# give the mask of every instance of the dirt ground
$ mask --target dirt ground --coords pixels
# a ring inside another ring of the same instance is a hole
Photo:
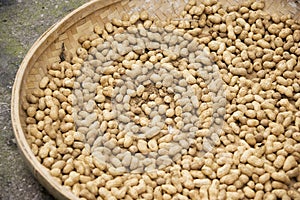
[[[14,138],[10,116],[10,106],[11,92],[15,75],[22,60],[25,56],[27,52],[40,35],[56,22],[64,17],[64,16],[89,0],[33,0],[0,0],[0,200],[50,200],[54,199],[37,181],[30,172],[22,159]]]

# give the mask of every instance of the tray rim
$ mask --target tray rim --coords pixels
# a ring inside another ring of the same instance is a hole
[[[24,160],[31,171],[37,179],[55,198],[60,199],[79,199],[77,196],[60,184],[55,181],[46,169],[44,169],[42,164],[37,160],[27,142],[25,137],[25,133],[21,125],[20,112],[22,103],[20,98],[21,94],[22,86],[24,83],[24,75],[28,69],[28,67],[32,66],[37,60],[54,41],[62,34],[72,26],[89,15],[98,10],[107,6],[112,5],[116,3],[119,3],[123,0],[93,0],[84,4],[71,12],[64,17],[59,21],[55,23],[37,39],[25,56],[17,72],[13,86],[12,90],[11,107],[11,117],[13,130],[17,145],[20,152]]]

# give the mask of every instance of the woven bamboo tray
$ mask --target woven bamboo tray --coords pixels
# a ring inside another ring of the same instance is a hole
[[[141,10],[146,10],[152,15],[162,20],[173,17],[176,18],[183,9],[186,2],[185,0],[106,0],[95,0],[89,2],[75,10],[64,18],[59,22],[55,24],[38,39],[29,51],[23,61],[17,73],[12,93],[12,120],[15,136],[20,150],[24,158],[34,175],[45,188],[57,199],[79,199],[75,195],[56,182],[42,165],[37,160],[31,150],[25,138],[26,131],[25,130],[26,125],[25,123],[26,115],[22,108],[22,104],[25,100],[26,94],[30,93],[36,88],[38,88],[38,84],[41,79],[47,72],[47,66],[60,61],[59,56],[61,52],[62,42],[65,46],[74,55],[76,50],[80,45],[77,41],[80,36],[92,33],[94,25],[99,25],[103,27],[105,23],[114,18],[121,18],[122,14],[127,13],[132,13]],[[271,13],[285,14],[291,14],[294,19],[300,19],[300,10],[299,3],[295,0],[266,0],[266,10]],[[240,0],[225,1],[227,0],[221,0],[224,6],[233,5],[237,4]]]

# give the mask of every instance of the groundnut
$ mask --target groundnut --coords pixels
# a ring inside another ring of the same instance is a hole
[[[257,41],[257,43],[260,47],[265,48],[270,48],[270,44],[266,41],[263,39],[261,39]]]
[[[158,187],[155,187],[153,194],[154,194],[154,198],[161,199],[163,198],[162,191],[162,190],[161,186],[156,186]]]
[[[148,138],[152,138],[156,136],[158,133],[159,135],[160,129],[160,128],[156,126],[155,126],[151,128],[147,131],[146,130],[145,136]]]
[[[48,155],[50,150],[49,146],[45,145],[46,146],[42,146],[40,149],[38,154],[40,158],[46,158]]]
[[[157,151],[158,149],[158,145],[156,140],[155,139],[151,139],[148,143],[148,146],[151,151]]]
[[[109,190],[113,187],[117,187],[117,188],[121,186],[123,182],[122,178],[120,177],[118,177],[112,180],[107,181],[106,185],[104,186]]]
[[[249,198],[254,198],[255,196],[255,192],[249,187],[247,186],[243,188],[243,190],[245,194],[246,197]]]
[[[99,188],[98,192],[101,197],[113,200],[117,199],[116,198],[112,196],[111,192],[105,188],[104,187],[100,187],[102,188]]]
[[[248,156],[247,162],[252,165],[256,167],[262,167],[264,163],[263,161],[255,156],[250,156],[249,158]]]
[[[133,141],[132,136],[131,136],[127,134],[126,134],[124,138],[124,147],[128,148],[129,147],[132,145]]]
[[[284,165],[285,157],[282,155],[278,155],[274,162],[273,163],[275,167],[279,169]]]
[[[182,170],[182,177],[184,177],[184,179],[183,186],[187,188],[192,189],[194,188],[194,182],[192,181],[193,179],[189,171],[185,170]]]
[[[142,153],[148,153],[149,150],[148,150],[147,146],[147,142],[143,140],[139,140],[137,144],[137,146],[138,150]]]
[[[54,121],[58,119],[58,110],[59,110],[58,106],[54,105],[56,106],[53,106],[51,107],[49,116],[50,116],[53,121],[54,119]]]
[[[204,185],[210,185],[211,184],[211,180],[209,179],[201,179],[203,180],[199,179],[194,179],[194,181],[193,181],[195,185],[195,187],[199,187],[199,188]]]
[[[118,199],[121,199],[125,197],[127,191],[127,187],[123,187],[120,189],[114,187],[110,189],[112,190],[111,191],[112,195]]]
[[[35,116],[37,111],[36,112],[36,107],[32,106],[31,106],[27,108],[27,115],[30,117],[34,117]]]
[[[61,169],[63,169],[64,166],[65,168],[66,162],[62,160],[55,162],[51,167],[52,169],[56,168]]]
[[[164,185],[160,186],[163,188],[161,189],[165,191],[169,194],[174,194],[178,191],[176,189],[173,185],[169,184]]]
[[[42,89],[46,88],[46,87],[50,80],[46,75],[45,77],[43,77],[39,84],[39,87]]]
[[[290,181],[289,177],[282,171],[280,172],[273,172],[271,175],[271,177],[275,180],[285,183],[289,183]]]
[[[224,184],[228,185],[232,184],[238,179],[238,175],[236,174],[228,174],[224,176],[220,179],[221,184],[222,183],[226,183]]]
[[[231,165],[230,164],[226,164],[222,166],[223,167],[218,168],[217,173],[217,177],[220,178],[221,178],[230,172],[230,169]]]
[[[126,171],[125,167],[117,167],[119,168],[110,167],[108,171],[109,171],[109,173],[113,176],[118,176],[126,172]]]
[[[211,50],[215,51],[219,49],[220,45],[220,43],[216,41],[212,41],[208,43],[208,46]]]
[[[283,170],[286,171],[287,171],[295,167],[297,167],[297,162],[294,157],[295,156],[290,155],[292,156],[288,156],[285,161],[283,166]]]

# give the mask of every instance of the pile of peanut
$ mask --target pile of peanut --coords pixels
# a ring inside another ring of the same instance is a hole
[[[27,140],[35,156],[54,178],[58,182],[82,199],[112,200],[117,199],[196,199],[296,199],[300,197],[300,58],[300,24],[289,16],[271,15],[263,11],[264,1],[246,1],[240,5],[224,8],[215,0],[204,0],[200,3],[195,0],[189,0],[181,14],[179,20],[160,21],[150,16],[144,11],[113,20],[105,24],[104,28],[94,26],[94,34],[81,36],[78,41],[82,45],[77,50],[76,55],[63,55],[64,60],[48,67],[47,75],[42,78],[37,89],[27,96],[27,103],[23,105],[27,115]]]

